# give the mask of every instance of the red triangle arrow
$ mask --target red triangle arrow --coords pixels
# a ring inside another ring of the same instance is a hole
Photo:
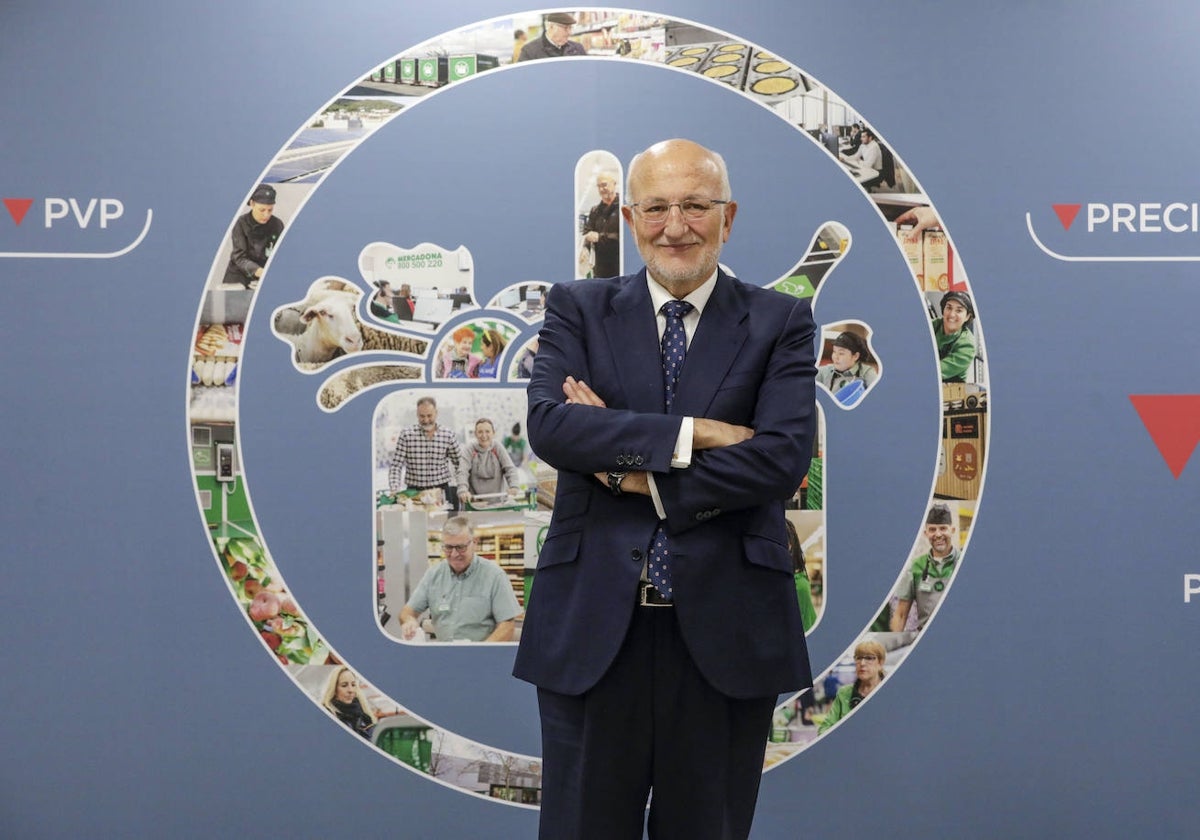
[[[1069,230],[1083,204],[1053,204],[1052,206],[1061,223],[1065,230]]]
[[[3,202],[18,227],[22,222],[24,217],[34,201],[32,198],[4,198]]]
[[[1130,395],[1130,399],[1158,449],[1177,480],[1200,440],[1200,394],[1186,395]]]

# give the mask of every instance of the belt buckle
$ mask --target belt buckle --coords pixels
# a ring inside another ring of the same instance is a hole
[[[669,600],[663,599],[660,593],[648,582],[642,582],[639,586],[639,592],[638,603],[640,606],[653,607],[672,607],[673,603]]]

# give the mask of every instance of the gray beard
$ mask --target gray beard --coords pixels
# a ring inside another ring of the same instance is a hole
[[[709,278],[718,267],[719,251],[707,257],[696,271],[665,271],[654,257],[648,258],[643,255],[649,273],[661,285],[671,291],[675,289],[691,286],[697,286]]]

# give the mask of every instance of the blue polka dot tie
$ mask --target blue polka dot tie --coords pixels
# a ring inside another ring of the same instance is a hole
[[[682,318],[694,309],[692,303],[673,299],[664,303],[659,311],[665,315],[666,324],[661,343],[661,350],[664,378],[665,409],[669,412],[674,399],[676,382],[686,354],[686,336]],[[669,599],[673,597],[668,540],[663,524],[659,523],[655,530],[647,556],[647,572],[650,581],[663,597]]]

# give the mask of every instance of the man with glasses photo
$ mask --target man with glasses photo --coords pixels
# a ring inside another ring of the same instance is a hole
[[[655,144],[630,162],[623,214],[647,268],[634,275],[552,284],[528,397],[528,441],[540,458],[558,470],[553,515],[538,560],[513,673],[537,686],[542,729],[543,777],[540,834],[541,840],[637,840],[643,836],[648,796],[650,837],[696,840],[739,840],[750,832],[776,696],[810,686],[811,677],[784,518],[784,501],[793,497],[807,470],[814,430],[814,325],[808,302],[737,280],[719,268],[718,258],[737,211],[722,156],[686,139]]]
[[[515,630],[515,619],[521,611],[508,576],[495,562],[476,555],[473,528],[465,516],[448,518],[443,529],[441,545],[445,560],[430,566],[400,613],[401,635],[406,640],[414,640],[420,630],[419,617],[427,611],[436,641],[504,642],[513,640]]]

